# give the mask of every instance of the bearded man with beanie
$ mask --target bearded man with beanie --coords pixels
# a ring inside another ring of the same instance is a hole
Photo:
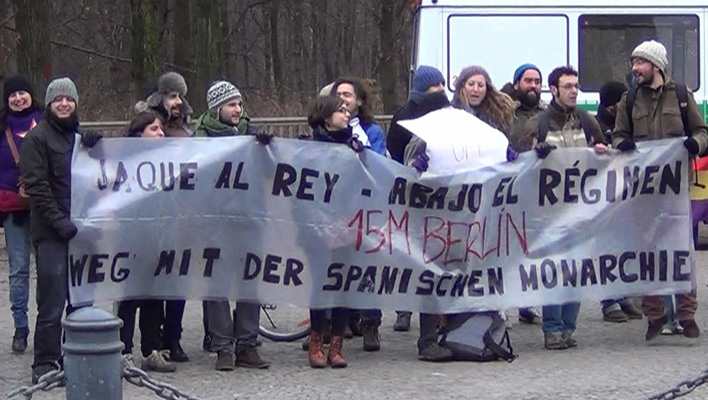
[[[187,86],[183,76],[175,72],[168,72],[159,77],[157,85],[150,88],[145,100],[137,103],[135,107],[136,114],[151,109],[161,115],[164,121],[164,132],[167,137],[190,137],[194,135],[188,125],[188,120],[192,113],[192,109],[185,97],[187,93]]]
[[[20,151],[20,169],[30,201],[31,237],[35,247],[37,276],[37,316],[34,339],[34,362],[32,368],[32,380],[35,384],[42,375],[60,368],[62,328],[61,323],[68,292],[68,243],[78,232],[77,226],[70,220],[71,194],[71,162],[75,140],[79,132],[79,120],[77,114],[79,96],[74,82],[68,78],[60,78],[52,81],[47,87],[45,99],[46,109],[42,119],[26,136]],[[91,147],[101,138],[99,134],[88,132],[80,135],[82,146]],[[75,310],[69,305],[67,314]]]
[[[535,64],[527,63],[518,67],[515,71],[512,82],[504,85],[501,90],[512,98],[515,102],[514,121],[509,133],[510,146],[517,152],[524,152],[533,149],[533,139],[523,135],[526,123],[546,108],[546,105],[540,99],[541,94],[542,76],[539,68]]]
[[[694,157],[704,153],[708,147],[708,127],[692,93],[687,89],[686,109],[687,117],[687,127],[683,123],[677,89],[678,84],[672,80],[668,73],[668,61],[666,48],[659,42],[652,40],[639,44],[631,54],[632,70],[637,86],[631,117],[627,111],[627,92],[623,95],[619,105],[612,137],[614,147],[622,151],[632,151],[636,149],[636,142],[670,138],[685,137],[684,145],[690,156]],[[689,293],[676,295],[678,319],[685,337],[696,338],[700,336],[700,331],[695,321],[695,314],[698,304],[695,289]],[[643,296],[642,305],[643,311],[649,320],[645,340],[651,340],[660,334],[668,319],[662,295]],[[698,232],[694,228],[694,244]]]
[[[257,349],[258,328],[260,321],[260,304],[246,302],[237,302],[236,309],[232,312],[229,299],[203,301],[205,333],[204,347],[217,353],[216,370],[225,371],[233,370],[235,365],[248,368],[264,369],[270,367],[270,362],[263,360]],[[236,86],[224,80],[214,82],[207,91],[207,104],[209,109],[200,116],[197,122],[196,136],[219,137],[246,135],[254,135],[261,144],[268,144],[272,137],[270,133],[256,132],[249,125],[250,120],[243,110],[242,95]]]

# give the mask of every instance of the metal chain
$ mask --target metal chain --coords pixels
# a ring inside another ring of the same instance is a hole
[[[169,384],[153,379],[144,371],[138,368],[125,366],[123,372],[123,377],[130,383],[139,387],[144,387],[154,391],[156,395],[162,398],[172,400],[200,400],[199,398],[186,394],[175,387]]]
[[[42,375],[38,380],[37,384],[30,386],[22,386],[8,393],[7,399],[12,399],[22,395],[25,400],[32,399],[34,393],[41,391],[49,391],[60,386],[64,379],[66,373],[62,370],[56,369]]]
[[[698,387],[707,383],[708,383],[708,368],[700,373],[697,377],[691,380],[686,380],[679,383],[675,386],[668,390],[659,394],[649,397],[648,400],[670,400],[685,396],[694,391]]]

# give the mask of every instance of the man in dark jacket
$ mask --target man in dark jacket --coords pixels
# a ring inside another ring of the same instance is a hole
[[[418,67],[411,83],[411,87],[408,103],[393,115],[387,136],[387,148],[393,160],[404,164],[405,150],[413,136],[411,132],[399,125],[397,121],[416,119],[436,110],[450,106],[450,102],[445,93],[445,80],[442,73],[435,67],[422,65]],[[393,327],[395,331],[406,331],[410,330],[411,312],[405,311],[398,311],[396,321]]]
[[[632,151],[637,148],[634,142],[684,137],[684,144],[690,156],[697,156],[704,153],[708,147],[708,127],[692,93],[688,90],[687,103],[687,127],[683,122],[675,83],[667,73],[668,61],[666,48],[659,42],[652,40],[640,43],[631,54],[632,71],[638,88],[631,115],[627,111],[627,94],[624,95],[619,103],[615,127],[612,134],[612,145],[621,151]],[[696,290],[689,293],[676,295],[679,321],[685,337],[697,339],[700,335],[700,330],[695,320],[695,313],[698,305]],[[643,311],[649,320],[645,340],[651,340],[660,334],[668,319],[662,296],[650,295],[643,298],[642,305]],[[694,229],[694,243],[698,233]],[[687,130],[691,135],[686,135]]]
[[[77,226],[70,220],[71,194],[71,162],[74,144],[79,125],[76,110],[78,106],[78,94],[74,83],[68,77],[52,80],[47,89],[45,99],[46,109],[44,117],[35,128],[28,133],[21,149],[21,172],[31,204],[31,236],[35,247],[37,275],[37,302],[38,312],[34,340],[34,362],[32,368],[32,380],[35,384],[41,376],[58,368],[61,360],[61,341],[62,333],[61,322],[68,291],[68,243],[77,233]],[[91,133],[81,140],[85,145],[92,146],[101,137]],[[69,306],[67,313],[73,311]],[[88,136],[92,136],[87,144]]]
[[[518,67],[515,71],[512,82],[506,84],[502,87],[501,91],[507,94],[515,101],[514,118],[514,122],[508,136],[511,148],[518,152],[523,152],[531,150],[533,146],[533,139],[523,135],[526,123],[546,108],[546,104],[541,101],[541,92],[542,76],[539,68],[533,64],[527,63]],[[532,311],[526,310],[530,313],[524,315],[524,321],[531,322],[536,318]]]
[[[257,341],[260,316],[260,305],[252,302],[237,302],[236,310],[232,313],[229,299],[204,301],[205,324],[211,343],[210,350],[217,352],[216,369],[223,371],[233,370],[235,365],[250,368],[264,369],[269,367],[270,363],[262,359],[257,349]],[[218,137],[242,135],[255,135],[261,143],[266,144],[270,141],[271,135],[263,133],[256,134],[248,124],[249,120],[244,118],[241,92],[232,83],[225,81],[215,81],[207,91],[207,98],[208,110],[197,119],[196,136]],[[234,348],[236,353],[236,358],[234,358]]]
[[[622,82],[616,81],[607,81],[600,89],[599,95],[600,97],[600,103],[595,117],[601,128],[607,142],[611,143],[611,133],[614,128],[617,111],[617,105],[620,101],[623,94],[627,91],[627,87]]]

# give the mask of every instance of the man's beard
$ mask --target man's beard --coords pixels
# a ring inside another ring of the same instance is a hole
[[[50,108],[47,109],[49,118],[55,122],[58,126],[66,132],[74,132],[78,127],[79,123],[78,116],[76,111],[72,112],[69,116],[64,118],[61,118]]]
[[[639,75],[642,77],[642,81],[640,84],[639,82],[636,75],[635,76],[635,82],[636,82],[638,86],[651,86],[654,80],[654,71],[650,71],[648,74],[650,75],[648,77],[647,74],[643,74]]]
[[[540,99],[540,93],[536,92],[532,90],[527,91],[517,90],[517,97],[520,103],[526,107],[530,108],[538,106]],[[534,93],[534,96],[529,96],[529,92]]]

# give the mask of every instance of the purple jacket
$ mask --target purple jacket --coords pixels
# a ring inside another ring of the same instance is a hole
[[[17,191],[17,187],[19,179],[20,173],[15,163],[4,131],[0,133],[0,188],[3,189]],[[10,128],[17,148],[19,152],[24,136],[41,120],[42,112],[36,110],[24,115],[17,115],[8,113],[6,119],[6,126]]]

